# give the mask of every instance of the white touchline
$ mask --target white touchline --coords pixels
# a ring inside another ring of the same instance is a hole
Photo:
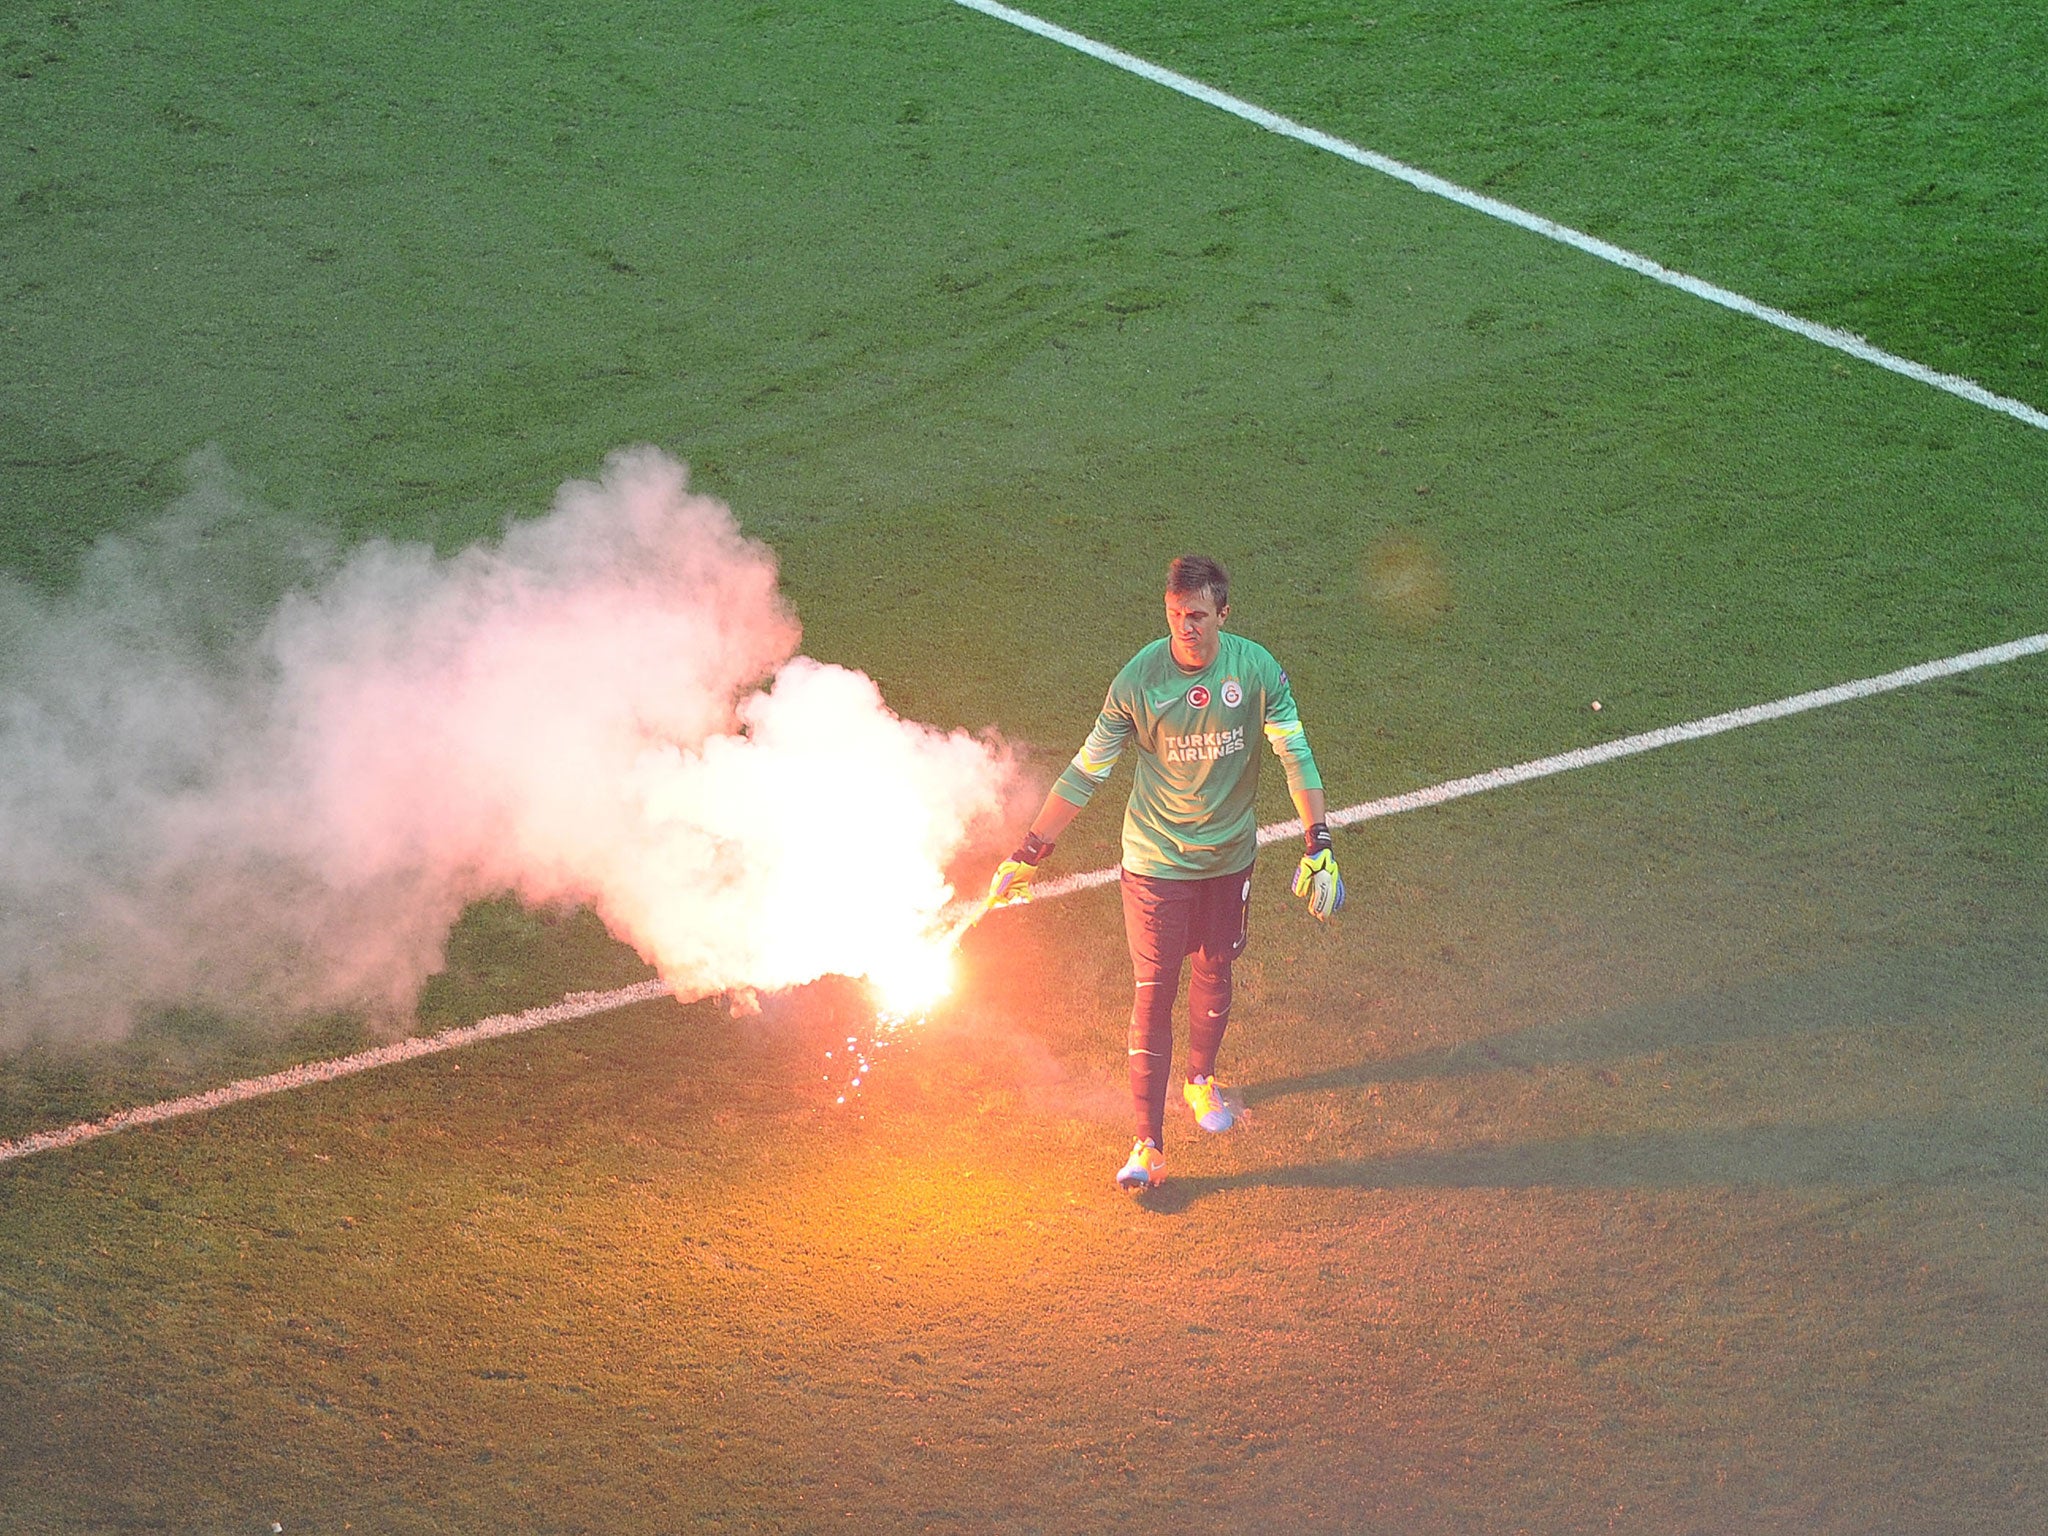
[[[1727,712],[1331,811],[1327,820],[1334,828],[1441,804],[1448,801],[2048,652],[2048,632],[1963,654]],[[671,995],[659,981],[647,981],[611,991],[571,994],[555,1004],[491,1018],[430,1036],[408,1038],[342,1058],[296,1066],[198,1094],[118,1112],[102,1119],[0,1142],[0,1163],[82,1143],[102,1136],[535,1029]],[[1036,892],[1041,901],[1115,882],[1120,871],[1113,867],[1084,872],[1048,882]],[[1299,820],[1262,826],[1256,836],[1261,846],[1302,834]]]
[[[1328,825],[1339,828],[1630,756],[2047,652],[2048,632],[1978,650],[1630,736],[1335,810],[1327,814]],[[1041,900],[1112,882],[1120,872],[1114,868],[1087,872],[1048,882],[1037,893]],[[1262,826],[1256,835],[1259,847],[1303,834],[1299,819]]]
[[[407,1038],[341,1058],[295,1066],[262,1076],[240,1080],[205,1092],[119,1112],[102,1119],[0,1142],[0,1162],[73,1145],[120,1131],[189,1115],[458,1048],[620,1008],[630,1004],[669,996],[668,989],[657,981],[648,981],[612,991],[573,993],[554,1004],[507,1015],[499,1015],[430,1036]]]
[[[1019,28],[1235,116],[1268,131],[1330,153],[1467,208],[1563,244],[1676,289],[2036,427],[2048,430],[2048,414],[2017,400],[2001,396],[1968,379],[1944,373],[1876,347],[1860,336],[1796,316],[1699,278],[1670,269],[1649,258],[1300,123],[1098,41],[992,0],[953,0],[957,4]]]

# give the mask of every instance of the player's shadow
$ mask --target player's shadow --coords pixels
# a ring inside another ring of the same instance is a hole
[[[1155,1210],[1181,1209],[1210,1194],[1255,1187],[1392,1189],[1457,1188],[1879,1185],[2001,1178],[2048,1184],[2048,1108],[1825,1121],[1799,1120],[1798,1081],[1790,1079],[1784,1123],[1617,1134],[1453,1147],[1174,1179],[1145,1200]],[[2013,1020],[2038,1010],[2038,962],[2026,948],[1991,941],[1860,952],[1847,963],[1755,979],[1741,986],[1633,1006],[1578,1020],[1517,1030],[1413,1055],[1375,1060],[1245,1086],[1246,1102],[1254,1108],[1299,1095],[1352,1092],[1377,1084],[1620,1062],[1657,1053],[1897,1026],[1928,1032],[1967,1017]]]
[[[1257,1169],[1216,1176],[1177,1177],[1143,1197],[1148,1208],[1164,1212],[1183,1211],[1203,1198],[1235,1190],[1269,1188],[1381,1190],[1563,1188],[1604,1189],[1882,1187],[2010,1180],[2034,1187],[2048,1186],[2048,1107],[1667,1132],[1646,1132],[1463,1147]]]
[[[1362,1088],[1368,1085],[1619,1061],[1666,1051],[1947,1018],[1977,1010],[2011,1010],[2015,999],[2038,995],[2037,971],[2022,957],[1960,947],[1924,946],[1859,955],[1853,963],[1757,978],[1742,985],[1630,1006],[1587,1018],[1537,1025],[1412,1055],[1370,1060],[1245,1086],[1246,1102],[1253,1106],[1296,1095]]]

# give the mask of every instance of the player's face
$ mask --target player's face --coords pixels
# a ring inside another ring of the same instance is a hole
[[[1168,592],[1165,596],[1165,609],[1173,657],[1179,665],[1192,669],[1208,666],[1219,650],[1221,623],[1228,610],[1217,605],[1207,588],[1190,593]]]

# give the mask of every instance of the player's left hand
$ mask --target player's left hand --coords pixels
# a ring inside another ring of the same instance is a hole
[[[1306,852],[1300,862],[1293,883],[1293,895],[1306,900],[1310,914],[1320,921],[1325,921],[1344,905],[1345,887],[1334,856],[1331,836],[1327,824],[1319,822],[1309,828],[1305,835]]]

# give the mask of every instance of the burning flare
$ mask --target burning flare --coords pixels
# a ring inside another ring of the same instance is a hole
[[[615,926],[670,978],[700,991],[743,986],[772,991],[832,974],[867,977],[894,1012],[917,1012],[937,1001],[951,986],[954,939],[944,915],[955,894],[942,872],[969,827],[1000,810],[1003,764],[987,743],[963,733],[944,734],[892,715],[871,679],[799,656],[781,668],[772,687],[740,704],[740,731],[713,737],[694,749],[668,745],[649,751],[637,768],[644,855],[627,901],[611,900]]]
[[[883,1012],[907,1017],[925,1014],[950,994],[956,979],[954,959],[955,941],[950,935],[934,938],[925,934],[879,954],[865,973]]]
[[[685,466],[650,448],[614,454],[599,481],[563,485],[551,512],[455,554],[377,540],[344,553],[247,501],[217,462],[197,464],[195,488],[158,526],[96,546],[75,592],[49,599],[0,578],[0,1046],[34,1031],[84,1032],[149,1005],[193,999],[283,1013],[347,1004],[404,1016],[466,902],[510,890],[535,903],[587,902],[683,996],[787,988],[831,973],[870,978],[888,1007],[908,1011],[944,992],[952,966],[947,865],[1004,806],[1012,767],[997,742],[899,719],[867,676],[805,657],[768,548],[743,536],[724,504],[689,492]]]

